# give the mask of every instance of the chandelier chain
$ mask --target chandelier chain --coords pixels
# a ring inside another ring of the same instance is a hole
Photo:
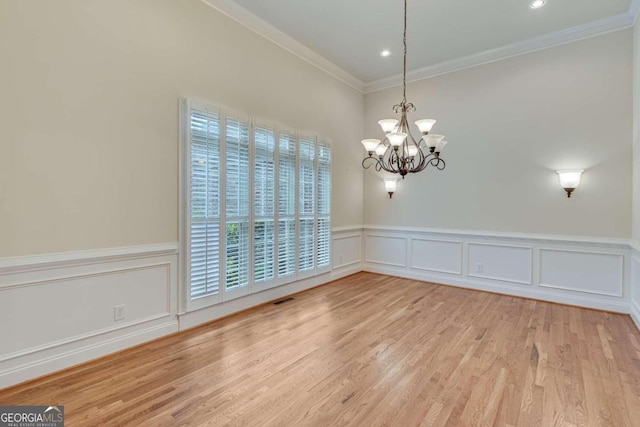
[[[407,0],[404,0],[404,24],[403,41],[404,49],[403,72],[403,104],[406,104],[407,99],[406,98],[406,80],[407,58],[407,43],[406,39],[407,35]]]

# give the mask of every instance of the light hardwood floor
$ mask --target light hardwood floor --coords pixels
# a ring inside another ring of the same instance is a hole
[[[67,426],[112,425],[180,426],[184,425],[319,426],[509,425],[534,426],[640,426],[640,334],[627,316],[365,273],[361,273],[297,295],[294,301],[280,305],[264,305],[208,325],[109,356],[27,384],[0,391],[0,404],[64,404]]]

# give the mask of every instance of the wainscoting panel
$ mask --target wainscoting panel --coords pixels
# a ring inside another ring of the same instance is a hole
[[[528,285],[532,284],[532,247],[513,246],[493,244],[477,243],[468,243],[468,266],[469,276],[480,278]]]
[[[364,225],[365,254],[363,267],[365,271],[392,275],[437,283],[567,304],[626,313],[631,312],[631,270],[629,241],[621,239],[602,239],[582,237],[534,235],[452,230]],[[637,320],[640,324],[640,250],[638,257],[636,288],[638,299],[633,306],[638,308]]]
[[[38,257],[27,257],[3,262],[0,266],[0,336],[8,338],[0,341],[0,387],[23,381],[156,338],[178,330],[176,311],[177,291],[177,244],[130,248],[128,252],[122,249],[105,250]],[[116,320],[114,310],[116,306],[124,306],[124,319]]]
[[[11,340],[0,340],[0,354],[9,355],[0,358],[10,357],[14,353],[67,340],[73,340],[93,332],[117,328],[125,324],[131,324],[155,316],[169,315],[170,275],[170,262],[163,264],[142,265],[138,267],[86,274],[44,281],[18,284],[14,286],[0,288],[0,312],[12,322],[0,322],[0,337],[13,336]],[[114,306],[125,305],[125,320],[114,321]],[[20,334],[16,334],[16,325],[20,325]]]
[[[366,239],[366,261],[370,263],[380,264],[399,267],[407,267],[407,239],[403,237],[387,236],[383,235],[367,234]]]
[[[541,248],[540,253],[540,286],[617,297],[623,297],[624,279],[624,256],[619,254],[600,253]]]
[[[333,269],[324,274],[269,289],[220,304],[187,313],[180,313],[179,295],[186,295],[185,291],[179,292],[178,275],[178,243],[0,259],[0,338],[0,389],[75,365],[188,328],[279,298],[317,286],[362,270],[362,225],[335,228],[332,232]],[[124,305],[124,320],[114,320],[114,307]]]
[[[362,235],[360,232],[354,233],[353,232],[344,234],[340,233],[334,233],[333,242],[333,269],[339,269],[361,263],[362,257]]]
[[[460,242],[413,238],[411,241],[411,268],[436,272],[454,274],[458,275],[462,274],[463,244]]]

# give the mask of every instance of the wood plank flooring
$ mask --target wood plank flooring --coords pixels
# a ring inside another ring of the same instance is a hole
[[[384,426],[465,426],[486,425],[509,426],[640,426],[640,334],[627,316],[486,293],[367,273],[361,273],[297,295],[294,301],[279,305],[265,305],[208,325],[109,356],[33,382],[0,391],[0,404],[64,404],[67,426],[118,425],[153,426]]]

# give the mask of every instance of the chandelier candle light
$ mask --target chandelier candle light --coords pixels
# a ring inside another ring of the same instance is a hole
[[[363,168],[367,169],[374,165],[377,172],[384,171],[400,175],[403,179],[409,173],[421,172],[430,165],[440,170],[444,169],[446,165],[444,160],[439,156],[447,143],[443,135],[431,134],[431,130],[437,121],[430,119],[423,119],[415,122],[422,135],[417,142],[410,132],[407,116],[407,112],[415,112],[417,108],[411,103],[407,102],[406,91],[407,45],[406,41],[407,25],[407,0],[404,0],[404,31],[403,35],[404,51],[403,74],[403,97],[401,103],[394,106],[393,109],[396,114],[401,113],[400,120],[392,119],[383,119],[378,122],[385,135],[384,140],[374,139],[366,139],[362,141],[368,156],[363,159],[362,164]]]

